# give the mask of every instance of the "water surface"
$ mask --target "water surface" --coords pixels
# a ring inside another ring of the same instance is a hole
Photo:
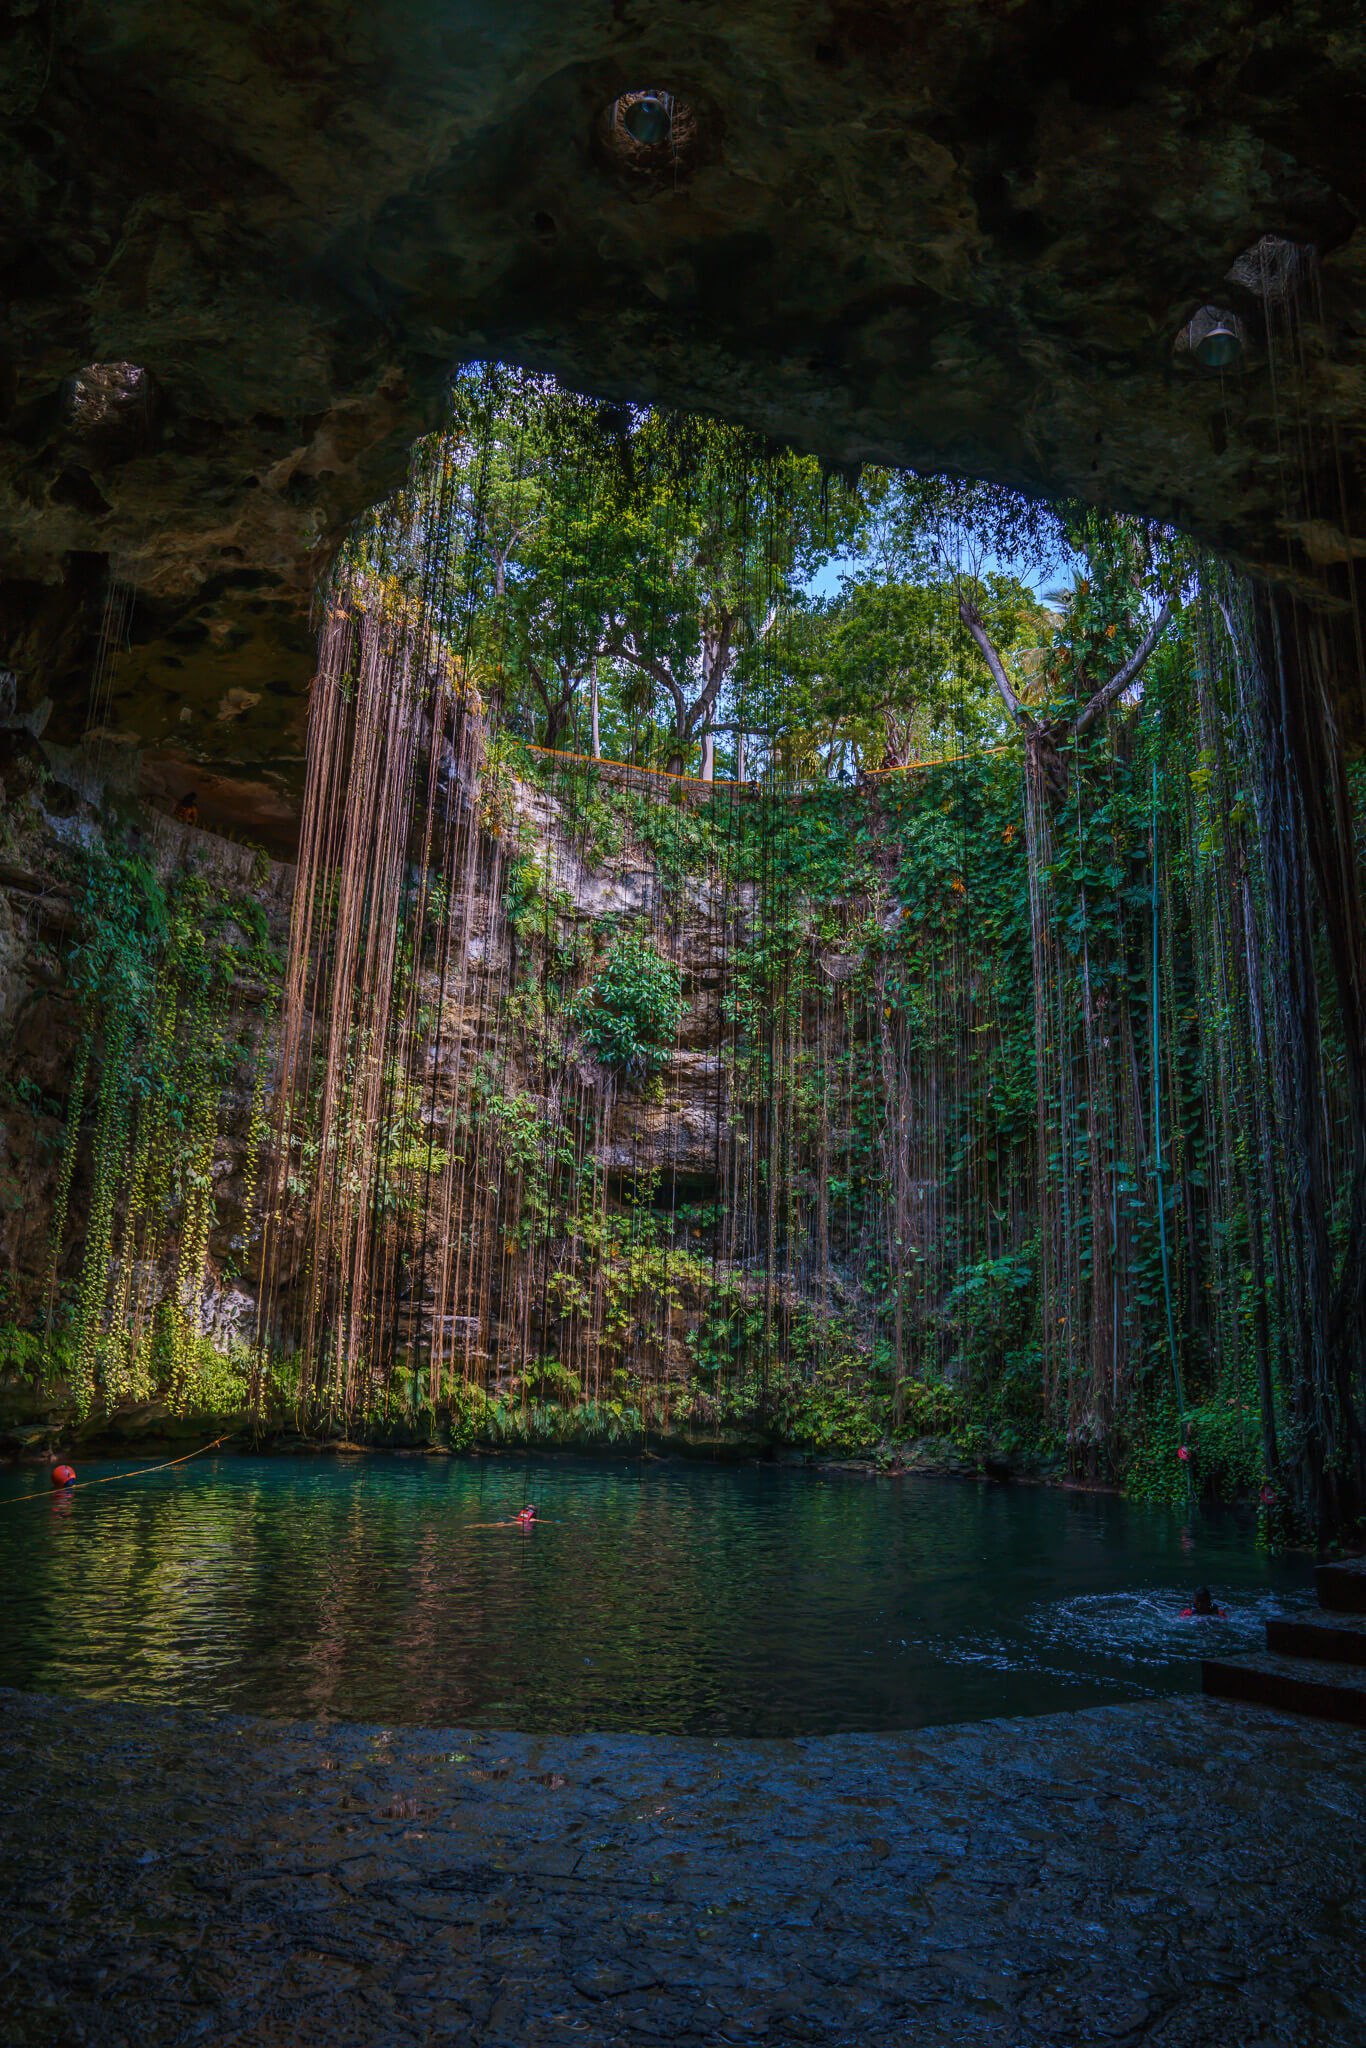
[[[1111,1497],[1036,1488],[659,1461],[219,1456],[55,1499],[8,1504],[35,1487],[34,1468],[0,1473],[0,1685],[84,1696],[230,1708],[285,1717],[328,1715],[373,1722],[763,1736],[898,1728],[1078,1706],[1194,1687],[1201,1649],[1257,1645],[1268,1611],[1311,1598],[1308,1565],[1258,1555],[1244,1520],[1143,1508]],[[1192,1623],[1178,1613],[1201,1580],[1230,1612],[1226,1623]],[[529,1498],[546,1519],[528,1531],[507,1524]],[[138,1467],[86,1464],[84,1482]]]

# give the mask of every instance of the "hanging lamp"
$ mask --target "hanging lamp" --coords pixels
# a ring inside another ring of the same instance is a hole
[[[1193,316],[1187,331],[1190,353],[1201,368],[1213,372],[1222,372],[1242,368],[1246,354],[1246,336],[1244,327],[1237,315],[1223,308],[1209,305]]]
[[[637,143],[646,148],[658,148],[669,141],[673,125],[672,101],[668,96],[654,92],[645,92],[629,100],[621,114],[622,124]]]

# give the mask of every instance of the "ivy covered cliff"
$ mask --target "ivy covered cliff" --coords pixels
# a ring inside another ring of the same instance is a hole
[[[1339,1524],[1354,1511],[1360,1459],[1361,1036],[1351,977],[1366,791],[1330,735],[1289,730],[1278,676],[1290,655],[1264,599],[1170,533],[885,475],[843,492],[811,464],[726,430],[597,408],[538,383],[479,377],[458,391],[453,427],[418,451],[410,488],[360,527],[324,596],[296,869],[121,798],[109,761],[53,755],[16,731],[7,773],[6,1354],[11,1415],[76,1417],[91,1430],[135,1410],[439,1443],[680,1441],[990,1463],[1119,1482],[1150,1496],[1252,1498],[1273,1537]],[[1046,603],[1006,565],[1034,548],[1065,575]]]

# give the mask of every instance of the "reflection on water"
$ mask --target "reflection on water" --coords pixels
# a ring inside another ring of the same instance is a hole
[[[659,1463],[500,1459],[220,1457],[58,1500],[0,1507],[0,1686],[225,1707],[270,1714],[542,1729],[769,1735],[891,1728],[1050,1709],[1191,1687],[1202,1647],[1256,1644],[1272,1607],[1310,1598],[1307,1565],[1258,1557],[1246,1525],[1052,1490]],[[1229,1611],[1228,1622],[1182,1621],[1179,1610],[1202,1580]],[[0,1500],[32,1489],[32,1471],[0,1474]],[[506,1524],[529,1498],[546,1519],[528,1531]],[[84,1480],[128,1468],[85,1466]]]

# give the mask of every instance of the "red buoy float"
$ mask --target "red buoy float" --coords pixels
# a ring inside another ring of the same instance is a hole
[[[74,1467],[64,1462],[54,1467],[51,1474],[51,1482],[54,1488],[65,1488],[75,1485],[77,1476]]]

